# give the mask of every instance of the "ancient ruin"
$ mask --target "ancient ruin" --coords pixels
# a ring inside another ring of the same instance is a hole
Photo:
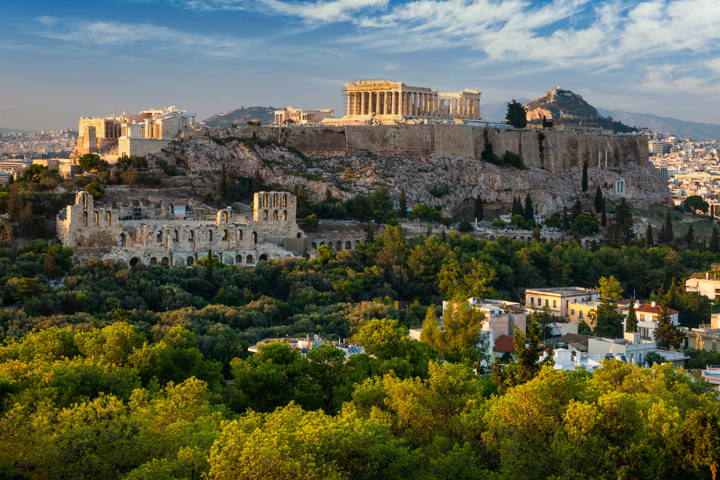
[[[274,110],[274,124],[279,125],[284,125],[288,123],[292,123],[302,125],[320,124],[326,119],[334,117],[334,109],[307,110],[301,109],[296,109],[290,106],[283,110]]]
[[[123,112],[120,116],[113,115],[102,117],[81,117],[79,124],[79,133],[77,146],[73,154],[77,156],[89,153],[104,153],[114,146],[118,146],[117,156],[145,155],[158,152],[172,141],[179,134],[194,127],[195,115],[178,109],[174,106],[142,111],[136,114]]]
[[[474,90],[466,89],[461,92],[450,92],[444,93],[425,87],[413,87],[401,82],[395,82],[387,80],[361,80],[345,84],[343,94],[347,103],[345,120],[365,120],[373,118],[383,121],[401,121],[417,119],[440,120],[480,120],[480,100],[481,92]]]
[[[97,205],[92,195],[83,191],[76,194],[76,201],[57,216],[57,234],[62,244],[75,250],[75,261],[83,261],[90,258],[121,260],[131,265],[137,264],[194,265],[199,259],[206,258],[209,252],[221,262],[228,265],[253,265],[262,260],[286,258],[312,254],[313,243],[296,224],[296,198],[288,192],[271,191],[255,193],[252,215],[235,212],[229,207],[218,211],[214,217],[207,216],[199,206],[185,200],[156,204],[136,200],[108,206]],[[355,248],[355,240],[339,246],[339,250]]]

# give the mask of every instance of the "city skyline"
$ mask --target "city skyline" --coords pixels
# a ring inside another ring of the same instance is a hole
[[[720,61],[720,33],[713,24],[720,15],[720,3],[704,0],[594,2],[579,0],[533,1],[511,0],[417,0],[412,2],[381,0],[280,1],[276,0],[138,0],[60,3],[44,1],[6,6],[1,25],[0,126],[21,129],[77,128],[77,117],[116,114],[172,104],[197,114],[198,120],[243,106],[335,108],[337,116],[343,113],[342,84],[362,78],[385,78],[444,91],[471,88],[483,91],[482,104],[539,97],[556,85],[583,95],[595,107],[647,113],[718,124]]]

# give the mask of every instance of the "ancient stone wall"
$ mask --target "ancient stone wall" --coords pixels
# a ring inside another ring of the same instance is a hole
[[[489,144],[496,155],[501,156],[507,151],[519,154],[526,166],[557,172],[580,166],[586,161],[589,165],[613,167],[622,167],[632,162],[643,165],[648,161],[648,141],[644,136],[580,134],[555,130],[515,130],[452,124],[423,124],[419,125],[399,125],[320,127],[246,127],[234,129],[223,129],[217,128],[184,132],[187,137],[200,136],[254,138],[293,147],[310,156],[333,157],[345,157],[365,152],[390,158],[426,159],[433,153],[479,158]]]
[[[118,144],[118,156],[130,156],[134,155],[139,156],[145,156],[149,154],[157,153],[170,144],[172,140],[164,139],[131,138],[126,137],[121,137],[117,140]]]

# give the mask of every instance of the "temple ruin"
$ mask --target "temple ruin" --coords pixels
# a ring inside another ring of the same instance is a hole
[[[292,123],[302,125],[321,124],[325,119],[334,118],[334,109],[307,110],[301,109],[296,109],[290,106],[283,110],[274,110],[274,124],[279,125],[284,125],[288,123]]]
[[[206,258],[209,252],[221,262],[228,265],[253,265],[262,260],[287,258],[315,254],[311,250],[312,242],[296,224],[296,198],[288,192],[271,191],[255,193],[252,214],[235,212],[229,207],[218,211],[210,218],[200,207],[187,201],[165,202],[157,204],[136,200],[103,207],[97,204],[91,193],[77,192],[75,203],[66,207],[56,218],[57,234],[63,245],[74,249],[76,262],[92,258],[120,260],[131,265],[137,264],[194,265],[199,259]],[[355,247],[355,240],[339,246],[348,249]]]
[[[380,121],[435,120],[453,121],[480,120],[480,103],[481,91],[466,89],[461,92],[439,92],[426,87],[416,87],[388,80],[360,80],[355,82],[344,84],[343,95],[346,100],[346,120],[361,120],[376,119]]]

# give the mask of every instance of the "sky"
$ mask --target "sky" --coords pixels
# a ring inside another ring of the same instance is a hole
[[[342,84],[360,79],[388,79],[448,92],[469,88],[482,91],[482,103],[506,102],[513,98],[537,98],[555,86],[581,94],[593,106],[720,124],[720,0],[409,0],[6,0],[0,16],[0,127],[23,129],[77,128],[78,117],[117,114],[170,105],[198,114],[198,120],[243,106],[336,108],[336,115],[343,115]]]

